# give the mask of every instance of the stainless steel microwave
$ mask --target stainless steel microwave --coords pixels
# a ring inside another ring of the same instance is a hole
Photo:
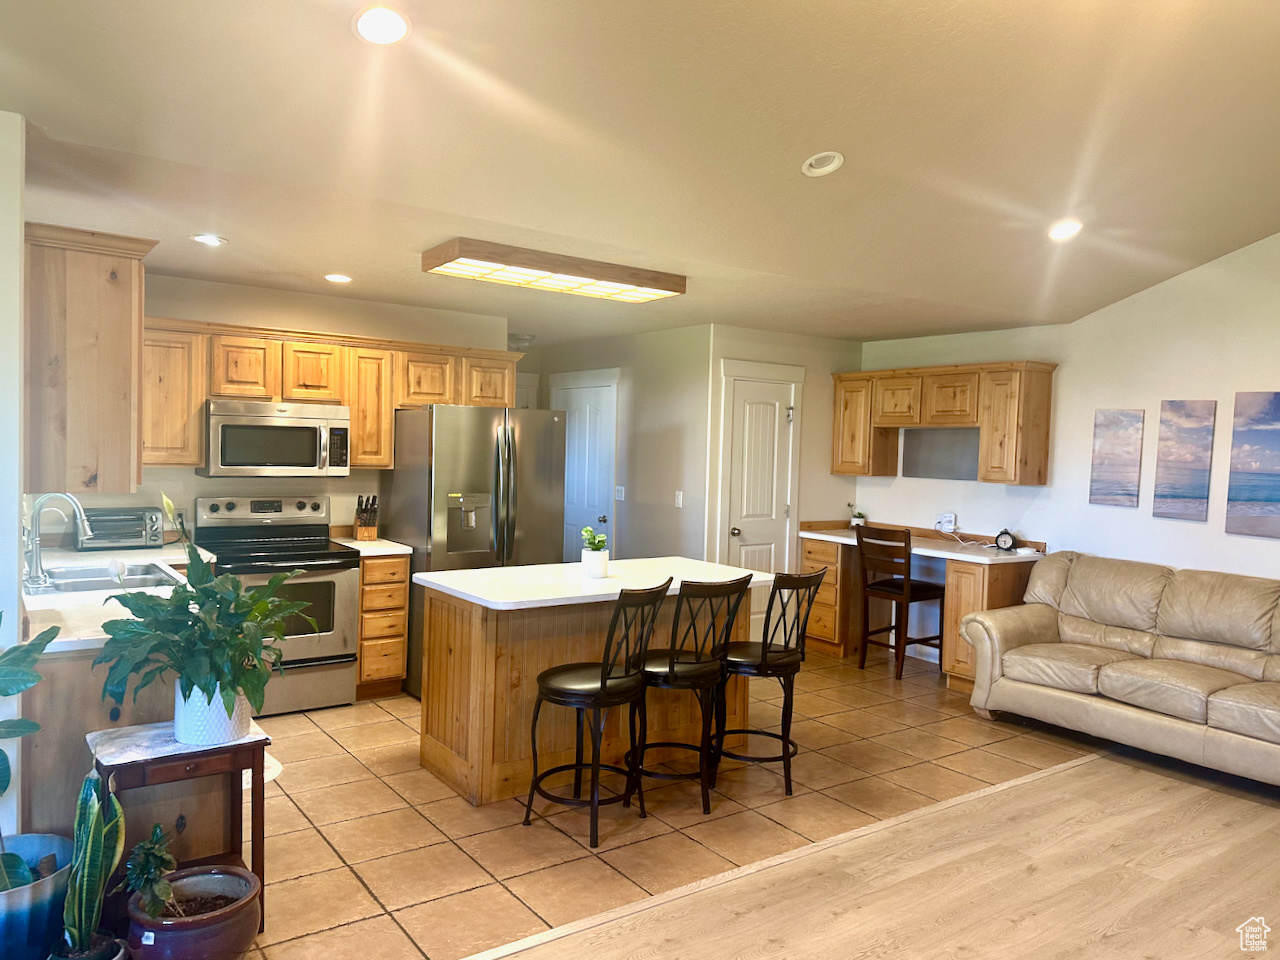
[[[204,477],[305,477],[349,475],[350,414],[347,406],[228,400],[208,400],[207,405],[208,456],[205,467],[197,471]]]

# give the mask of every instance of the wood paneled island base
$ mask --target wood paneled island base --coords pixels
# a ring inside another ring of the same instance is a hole
[[[415,590],[424,590],[421,764],[475,805],[526,795],[532,775],[530,729],[539,672],[554,666],[572,662],[599,662],[614,604],[612,598],[580,603],[555,602],[516,609],[495,609],[480,598],[467,599],[434,589],[420,580],[479,571],[450,571],[441,574],[415,574]],[[647,693],[649,741],[700,742],[701,716],[694,697],[687,691],[654,690]],[[547,705],[539,721],[539,756],[542,769],[574,761],[574,710]],[[629,743],[627,710],[613,710],[606,723],[602,762],[620,764]],[[728,728],[747,727],[747,683],[735,677],[727,688]],[[664,605],[651,640],[652,649],[668,647],[675,604],[673,596]],[[721,581],[750,571],[670,557],[709,570],[685,577]],[[659,576],[611,577],[615,597],[619,587],[652,586],[677,570]],[[750,637],[750,612],[743,608],[734,626],[734,641]],[[659,561],[612,561],[610,571],[627,563],[651,564]],[[590,740],[586,737],[585,756],[590,757]],[[757,574],[766,585],[771,575]],[[502,568],[513,572],[536,568]]]

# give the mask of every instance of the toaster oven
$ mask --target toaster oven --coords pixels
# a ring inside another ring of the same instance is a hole
[[[162,511],[156,507],[137,508],[86,508],[85,512],[92,537],[88,539],[83,538],[78,529],[76,535],[76,550],[94,550],[139,547],[160,547],[163,541]]]

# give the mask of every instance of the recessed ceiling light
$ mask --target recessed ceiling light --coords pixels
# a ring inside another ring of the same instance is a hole
[[[389,45],[401,41],[408,33],[410,28],[408,18],[398,11],[386,6],[376,6],[367,9],[358,15],[354,24],[356,32],[363,39],[376,45]]]
[[[827,151],[816,154],[803,162],[801,169],[803,174],[809,177],[818,177],[825,176],[836,171],[844,163],[844,158],[841,153],[834,151]]]
[[[1081,232],[1083,225],[1080,221],[1073,219],[1063,219],[1052,224],[1048,232],[1050,239],[1056,242],[1064,242],[1073,238]]]
[[[352,282],[352,278],[350,276],[334,273],[325,275],[324,279],[334,283],[347,283]]]
[[[189,238],[194,241],[210,247],[217,247],[226,244],[228,241],[224,238],[217,235],[207,234],[201,234],[193,235]]]

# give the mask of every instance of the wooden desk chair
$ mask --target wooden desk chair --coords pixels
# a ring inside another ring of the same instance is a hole
[[[664,584],[644,590],[622,590],[615,605],[600,663],[572,663],[546,669],[537,677],[538,691],[531,722],[532,778],[523,825],[529,825],[535,794],[564,805],[590,807],[590,847],[598,846],[598,807],[603,803],[622,802],[627,807],[634,788],[638,793],[640,815],[645,816],[643,793],[640,789],[637,746],[642,743],[646,719],[644,698],[645,680],[642,671],[653,626],[673,580],[669,578]],[[555,766],[540,773],[538,769],[538,718],[544,701],[576,709],[576,750],[574,763]],[[627,769],[600,763],[603,723],[609,708],[629,705],[631,744]],[[624,795],[600,799],[600,773],[601,769],[624,775],[627,785]],[[541,785],[546,778],[572,769],[574,776],[573,797],[551,793]],[[592,750],[590,764],[584,763],[584,722],[587,710],[591,710],[590,731]],[[590,797],[582,799],[582,778],[584,771],[590,770]]]
[[[716,765],[721,757],[755,763],[780,761],[783,766],[786,795],[792,795],[791,760],[799,750],[790,735],[793,711],[794,681],[804,660],[804,642],[809,615],[817,592],[827,571],[826,567],[809,574],[776,573],[769,598],[761,640],[727,643],[724,652],[724,674],[716,695]],[[726,689],[733,675],[777,679],[784,690],[780,733],[751,729],[726,729]],[[737,734],[761,736],[780,741],[780,754],[764,756],[731,752],[723,747],[725,737]]]
[[[865,524],[855,527],[861,576],[862,602],[862,635],[859,652],[859,668],[864,668],[868,645],[877,645],[892,650],[895,656],[895,679],[901,679],[906,649],[909,644],[920,644],[941,649],[941,635],[945,604],[945,589],[943,585],[911,578],[911,534],[909,530],[869,527]],[[931,600],[939,600],[939,634],[930,637],[912,638],[907,636],[910,604]],[[869,603],[870,598],[886,599],[894,604],[893,624],[870,630]],[[872,637],[884,633],[893,633],[895,642],[875,641]]]

